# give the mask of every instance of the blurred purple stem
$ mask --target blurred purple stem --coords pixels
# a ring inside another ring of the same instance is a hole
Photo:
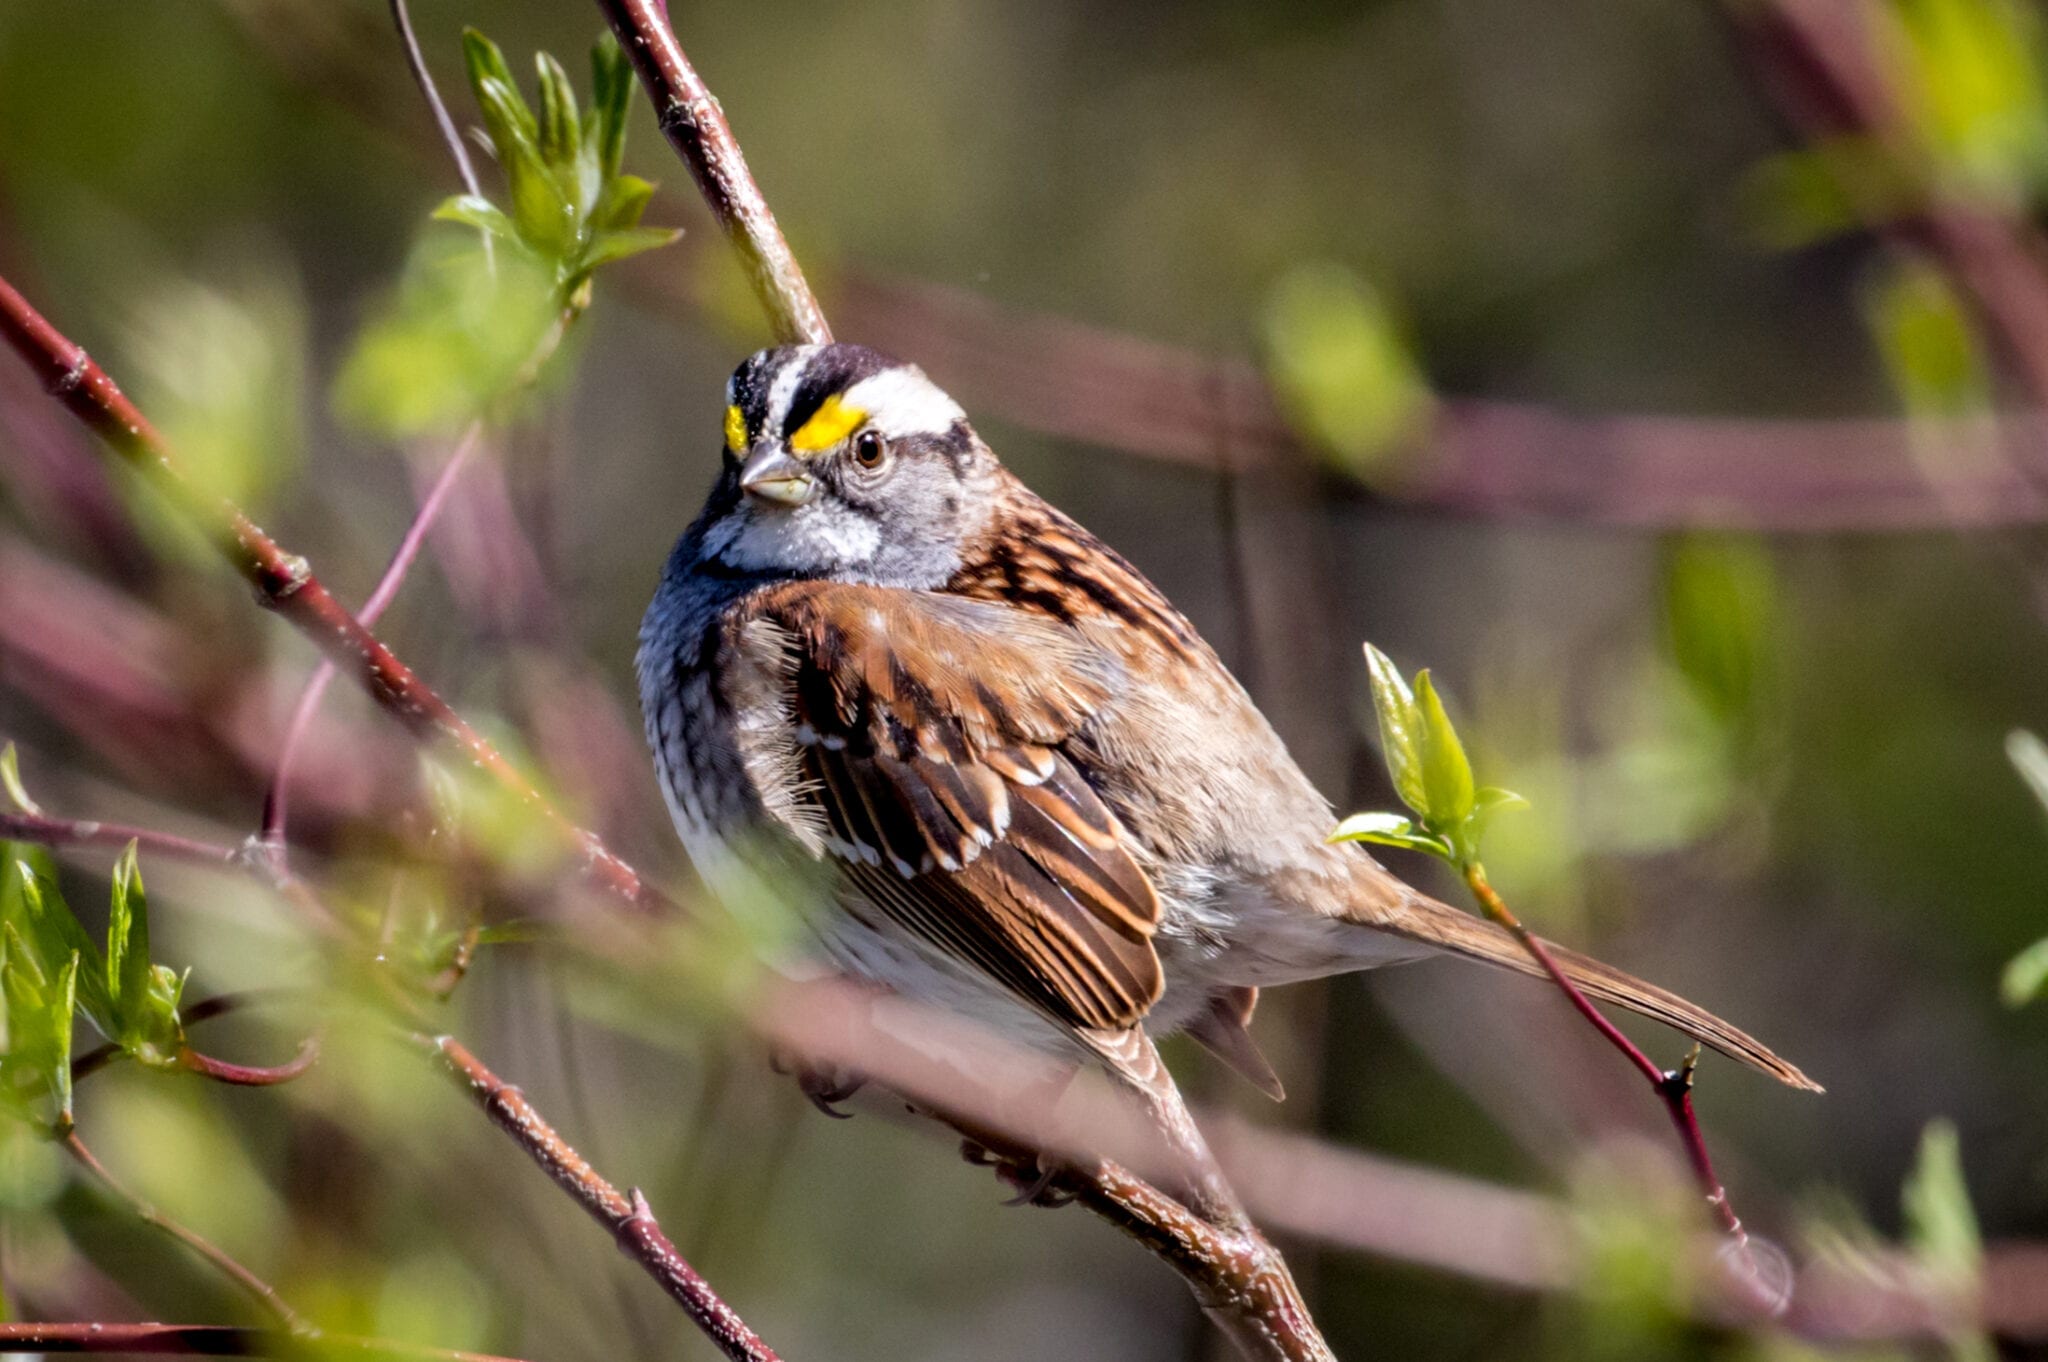
[[[474,449],[481,443],[482,420],[473,422],[465,431],[424,498],[385,571],[357,616],[365,626],[374,624],[395,597]],[[294,756],[337,669],[332,659],[322,659],[301,695],[281,742],[276,768],[265,797],[260,844],[280,868],[286,860],[285,835],[288,816],[288,784]]]

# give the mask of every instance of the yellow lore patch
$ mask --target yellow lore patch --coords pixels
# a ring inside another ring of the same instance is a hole
[[[726,448],[735,455],[744,451],[747,441],[747,435],[743,416],[740,407],[736,405],[729,405],[725,412],[723,428]]]
[[[802,454],[816,453],[837,446],[867,419],[868,412],[844,404],[837,395],[826,398],[818,409],[788,440],[790,451]]]

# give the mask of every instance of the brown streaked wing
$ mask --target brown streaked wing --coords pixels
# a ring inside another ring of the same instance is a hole
[[[1061,748],[1111,692],[1117,664],[1057,622],[994,604],[934,594],[808,581],[763,589],[742,602],[726,627],[733,646],[755,649],[754,676],[779,665],[780,694],[726,696],[736,707],[780,705],[796,738],[804,800],[818,807],[849,880],[880,911],[951,956],[978,969],[1047,1015],[1078,1030],[1113,1031],[1135,1025],[1158,999],[1164,983],[1152,942],[1160,904],[1119,823]]]

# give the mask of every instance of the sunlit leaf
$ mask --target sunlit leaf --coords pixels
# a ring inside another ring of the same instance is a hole
[[[75,994],[79,1004],[103,1035],[112,1040],[116,1029],[104,958],[68,905],[56,881],[22,861],[17,861],[19,921],[21,938],[47,977],[54,977],[64,962],[76,959]]]
[[[1427,802],[1426,823],[1435,828],[1454,829],[1465,823],[1473,812],[1475,791],[1472,768],[1464,748],[1450,720],[1427,668],[1415,677],[1415,701],[1421,724],[1420,745]]]
[[[1326,837],[1329,842],[1367,842],[1421,852],[1449,860],[1454,859],[1452,848],[1444,839],[1420,829],[1409,819],[1391,813],[1366,813],[1348,816]]]
[[[651,182],[635,175],[618,175],[608,181],[603,196],[591,215],[591,225],[598,230],[621,230],[636,226],[652,198],[655,187]]]
[[[1980,1280],[1983,1255],[1981,1234],[1962,1170],[1958,1135],[1953,1123],[1937,1119],[1924,1129],[1916,1164],[1903,1187],[1902,1196],[1906,1242],[1925,1271],[1949,1289],[1960,1293],[1975,1291]],[[1951,1356],[1959,1362],[1988,1362],[1996,1355],[1988,1340],[1980,1334],[1959,1327],[1947,1338]]]
[[[681,229],[647,228],[632,228],[601,232],[583,256],[582,266],[585,271],[594,270],[606,264],[671,244],[682,235]]]
[[[1888,50],[1900,107],[1941,175],[1966,193],[2020,202],[2041,181],[2048,162],[2048,97],[2043,96],[2041,21],[2032,7],[2017,0],[1893,0],[1890,10],[1900,22],[1890,32],[1903,38]]]
[[[477,195],[464,194],[449,197],[434,209],[432,217],[438,220],[459,222],[486,231],[499,238],[516,244],[519,240],[518,228],[511,218],[487,199]]]
[[[2030,731],[2015,729],[2008,733],[2005,746],[2009,760],[2043,808],[2048,813],[2048,745]]]
[[[1781,628],[1775,574],[1768,554],[1757,541],[1731,536],[1684,535],[1666,542],[1661,567],[1662,614],[1667,645],[1680,674],[1716,719],[1725,724],[1750,719],[1766,689]]]
[[[1416,813],[1428,816],[1429,798],[1423,775],[1422,720],[1411,691],[1390,657],[1368,642],[1364,647],[1384,757],[1397,794]]]
[[[396,437],[456,429],[513,391],[557,316],[559,301],[551,272],[526,251],[500,251],[493,273],[471,236],[458,242],[437,232],[421,240],[395,293],[363,331],[337,378],[334,397],[339,412],[353,423],[378,434]]]
[[[1909,414],[1920,416],[1955,415],[1983,407],[1989,396],[1988,370],[1974,323],[1946,276],[1929,265],[1913,263],[1892,268],[1866,295],[1866,313],[1893,384]]]

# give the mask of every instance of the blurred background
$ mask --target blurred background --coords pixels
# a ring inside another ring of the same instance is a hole
[[[1491,877],[1533,926],[1710,1005],[1793,1058],[1830,1091],[1798,1095],[1709,1055],[1698,1106],[1738,1212],[1798,1256],[1908,1234],[1900,1199],[1930,1121],[1953,1121],[1974,1213],[1993,1245],[2048,1237],[2048,1011],[2000,1000],[2004,964],[2048,930],[2048,820],[2006,752],[2013,730],[2048,730],[2047,272],[2033,232],[2048,180],[2040,15],[2031,4],[1950,0],[1831,5],[1479,0],[1304,4],[676,0],[677,32],[724,108],[839,334],[914,358],[960,398],[1007,463],[1152,575],[1230,661],[1340,812],[1396,806],[1374,745],[1359,643],[1435,671],[1486,781],[1532,800],[1489,835]],[[714,474],[725,374],[767,335],[722,243],[636,91],[626,167],[663,184],[645,219],[687,236],[599,273],[594,300],[531,394],[504,396],[507,322],[441,267],[476,235],[427,214],[461,186],[377,0],[6,0],[0,7],[0,269],[114,374],[203,476],[360,602],[473,415],[492,416],[382,634],[637,866],[690,893],[637,730],[630,656],[660,563]],[[531,941],[487,948],[447,1009],[457,1029],[620,1183],[644,1186],[682,1250],[787,1357],[1208,1358],[1227,1354],[1171,1274],[1082,1212],[1018,1209],[933,1126],[819,1119],[753,1041],[687,994],[719,960],[622,985]],[[1275,1108],[1191,1049],[1170,1055],[1197,1100],[1347,1147],[1553,1198],[1588,1252],[1562,1292],[1416,1263],[1384,1226],[1370,1254],[1274,1229],[1343,1357],[1800,1357],[1810,1345],[1692,1325],[1662,1225],[1693,1219],[1641,1173],[1673,1149],[1658,1105],[1548,991],[1457,964],[1429,964],[1269,994],[1256,1029],[1292,1094]],[[79,1125],[107,1163],[334,1327],[539,1359],[711,1356],[653,1288],[456,1097],[344,1012],[307,1078],[251,1093],[119,1067],[79,1089]],[[255,830],[284,729],[315,656],[10,362],[0,365],[0,729],[43,808],[236,842]],[[575,915],[521,839],[342,684],[306,733],[289,787],[294,864],[356,911],[420,925]],[[239,1302],[13,1128],[2,1158],[7,1302],[29,1318],[238,1318]],[[315,999],[327,964],[269,894],[146,854],[157,958],[193,972],[186,997],[281,986]],[[483,27],[525,82],[544,48],[584,87],[596,9],[560,0],[415,0],[411,17],[457,123],[477,124],[458,34]],[[239,1055],[289,1054],[291,1004],[206,1034]],[[104,915],[106,855],[81,850],[61,870],[79,912]],[[1430,864],[1388,852],[1390,866],[1458,900]],[[1680,1059],[1679,1038],[1630,1025],[1661,1063]]]

